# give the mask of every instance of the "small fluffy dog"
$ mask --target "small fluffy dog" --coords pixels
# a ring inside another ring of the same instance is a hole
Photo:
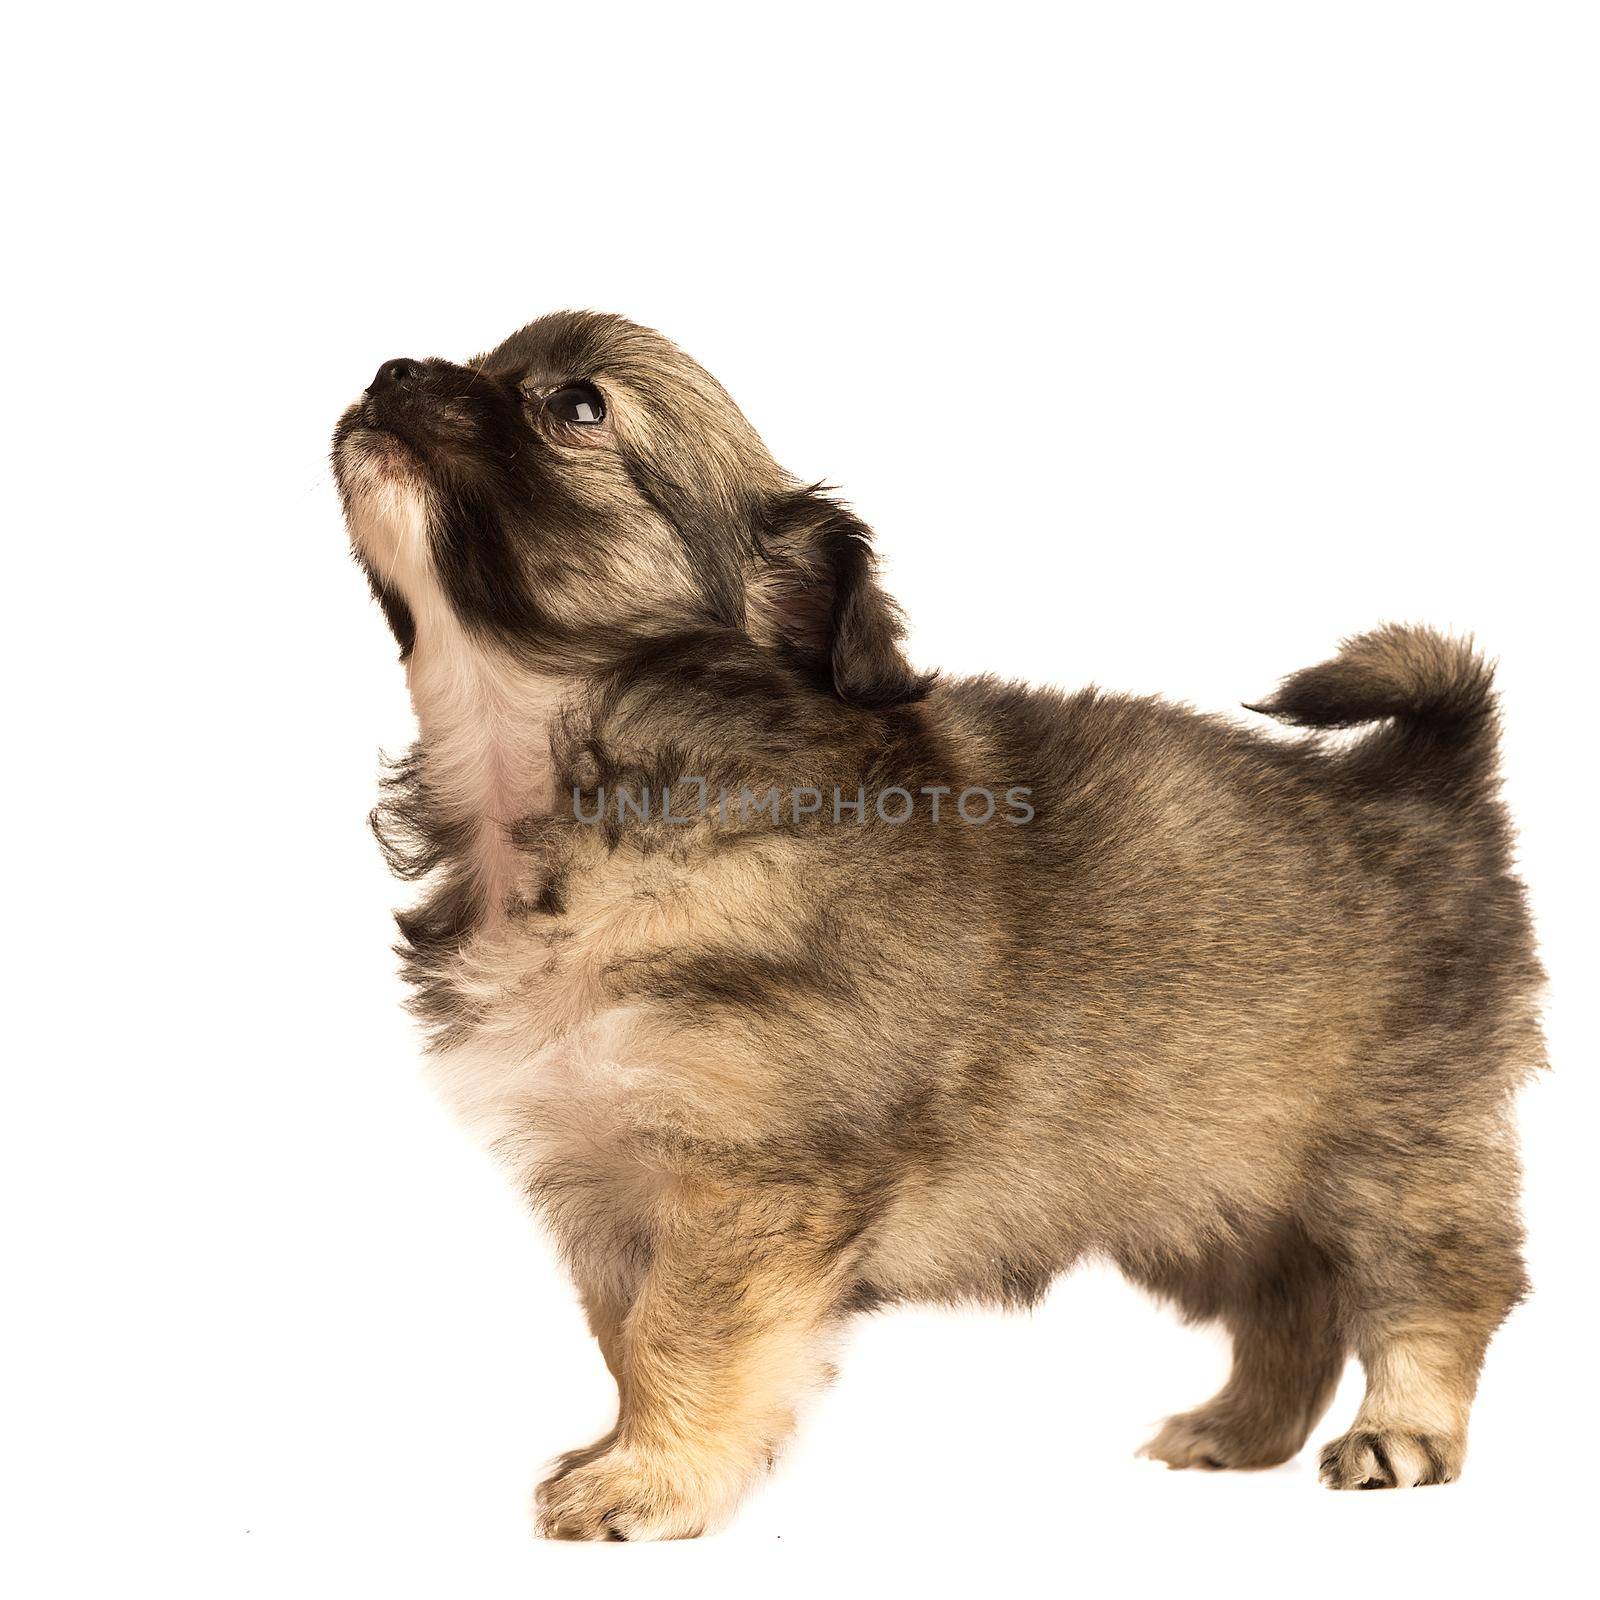
[[[907,664],[898,610],[876,582],[867,529],[837,502],[785,475],[719,384],[658,334],[610,316],[568,312],[534,322],[474,362],[391,360],[337,426],[333,456],[356,554],[401,646],[421,739],[390,775],[374,824],[395,871],[427,889],[397,920],[440,1087],[505,1161],[558,1240],[621,1398],[614,1430],[561,1460],[537,1493],[541,1529],[580,1540],[691,1537],[722,1519],[783,1443],[800,1398],[826,1375],[830,1336],[855,1313],[905,1300],[1029,1305],[1076,1260],[1093,1254],[1234,1339],[1233,1375],[1210,1402],[1168,1421],[1146,1449],[1173,1467],[1267,1467],[1299,1451],[1353,1351],[1368,1375],[1360,1413],[1321,1454],[1322,1476],[1338,1489],[1445,1483],[1460,1470],[1476,1378],[1491,1334],[1524,1292],[1510,1094],[1540,1058],[1537,960],[1496,787],[1496,718],[1488,669],[1465,644],[1395,626],[1357,638],[1253,709],[1314,730],[1374,725],[1355,741],[1277,740],[1155,700],[930,677]]]

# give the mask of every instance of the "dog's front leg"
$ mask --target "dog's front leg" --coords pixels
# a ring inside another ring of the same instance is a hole
[[[797,1401],[822,1376],[822,1342],[850,1268],[843,1242],[849,1233],[826,1225],[826,1207],[813,1197],[776,1187],[748,1193],[698,1183],[676,1187],[657,1215],[648,1264],[617,1340],[621,1408],[616,1433],[597,1450],[566,1458],[538,1490],[540,1531],[555,1538],[640,1540],[696,1536],[729,1511],[752,1476],[769,1464],[792,1425]]]

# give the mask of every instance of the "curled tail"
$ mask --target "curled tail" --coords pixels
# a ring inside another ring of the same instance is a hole
[[[1392,723],[1351,752],[1361,761],[1364,777],[1390,776],[1422,783],[1437,778],[1458,789],[1484,783],[1493,777],[1496,755],[1496,718],[1492,670],[1468,640],[1455,639],[1421,626],[1389,625],[1345,641],[1334,659],[1290,675],[1268,701],[1246,707],[1289,723],[1312,728],[1345,728],[1386,719]]]

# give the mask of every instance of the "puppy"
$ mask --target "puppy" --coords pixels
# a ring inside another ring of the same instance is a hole
[[[337,426],[333,456],[355,552],[400,645],[421,738],[391,772],[373,823],[395,872],[426,887],[397,920],[438,1086],[506,1164],[559,1243],[621,1398],[613,1431],[561,1460],[537,1493],[541,1530],[577,1540],[691,1537],[720,1521],[780,1448],[842,1322],[896,1301],[1028,1305],[1080,1257],[1096,1255],[1234,1340],[1234,1373],[1213,1400],[1168,1422],[1145,1449],[1173,1467],[1265,1468],[1299,1451],[1353,1351],[1368,1376],[1360,1412],[1320,1459],[1337,1489],[1444,1483],[1460,1470],[1475,1383],[1489,1337],[1524,1291],[1510,1092],[1542,1058],[1535,1003],[1541,979],[1497,789],[1491,673],[1468,647],[1422,629],[1386,627],[1292,678],[1255,710],[1314,731],[1373,725],[1354,741],[1277,740],[1155,700],[929,677],[907,663],[899,614],[876,580],[867,529],[837,502],[785,475],[716,381],[656,333],[606,315],[568,313],[538,320],[474,362],[391,360]]]

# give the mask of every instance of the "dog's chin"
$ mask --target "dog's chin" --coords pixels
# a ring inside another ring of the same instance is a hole
[[[344,503],[352,544],[381,573],[397,579],[404,577],[403,569],[425,560],[431,487],[416,449],[392,430],[372,425],[359,404],[346,413],[336,433],[333,454],[335,475]]]

